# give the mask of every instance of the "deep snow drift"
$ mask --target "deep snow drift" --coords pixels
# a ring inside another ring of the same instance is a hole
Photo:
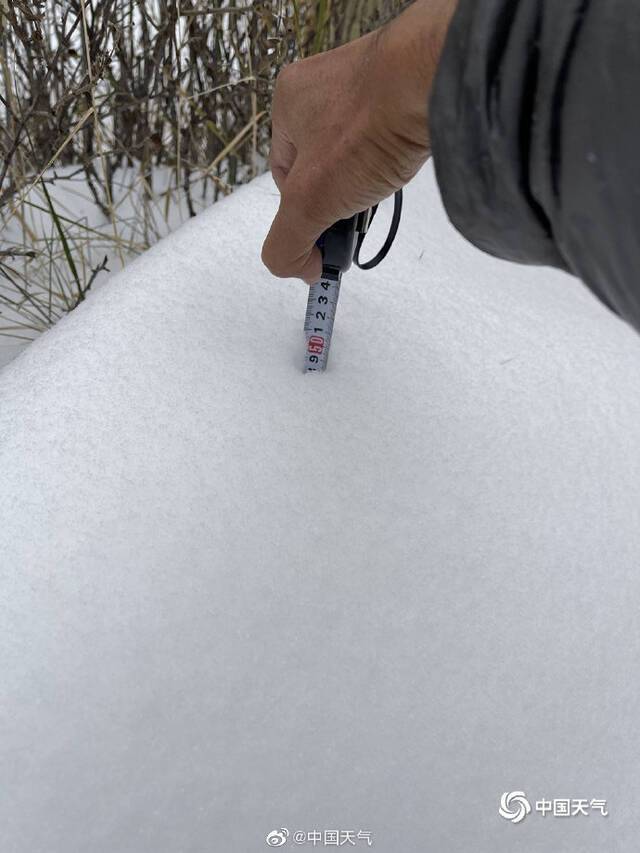
[[[248,853],[265,849],[267,832],[285,826],[291,833],[284,849],[312,849],[314,843],[293,844],[294,831],[362,830],[383,853],[522,853],[629,851],[637,846],[640,607],[640,339],[567,276],[508,265],[478,254],[447,225],[429,167],[408,188],[401,232],[387,261],[373,273],[350,272],[344,279],[329,370],[322,376],[301,373],[306,286],[272,279],[260,264],[259,249],[278,199],[269,176],[256,181],[158,244],[26,351],[0,374],[0,559],[2,563],[0,849],[5,853]],[[535,811],[517,826],[497,816],[500,795],[522,789],[530,799],[607,798],[610,816],[552,817]],[[331,441],[330,462],[319,449]]]

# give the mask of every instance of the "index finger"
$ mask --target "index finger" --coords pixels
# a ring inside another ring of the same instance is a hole
[[[326,195],[317,184],[313,177],[313,169],[297,161],[282,183],[280,205],[262,249],[262,260],[271,272],[278,277],[298,277],[310,284],[319,280],[322,272],[322,255],[316,243],[321,234],[334,223],[327,208]]]

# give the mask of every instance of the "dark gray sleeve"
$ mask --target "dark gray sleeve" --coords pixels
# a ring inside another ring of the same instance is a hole
[[[640,330],[640,0],[459,0],[438,70],[430,107],[430,127],[438,182],[449,217],[457,229],[474,244],[493,255],[523,263],[556,266],[579,276],[605,304]]]

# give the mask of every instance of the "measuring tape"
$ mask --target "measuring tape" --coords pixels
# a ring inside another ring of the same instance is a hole
[[[324,268],[321,280],[310,287],[304,328],[306,339],[305,364],[304,368],[305,372],[325,370],[326,366],[332,337],[333,327],[340,289],[342,273],[337,270],[331,271]]]
[[[342,274],[348,270],[353,260],[360,269],[367,270],[376,266],[387,254],[397,233],[402,209],[402,190],[395,192],[393,217],[389,233],[380,251],[369,261],[361,263],[359,256],[364,239],[379,205],[336,223],[322,235],[318,242],[323,258],[322,276],[318,282],[310,286],[304,328],[306,342],[304,368],[305,372],[325,371],[327,365],[340,289]]]

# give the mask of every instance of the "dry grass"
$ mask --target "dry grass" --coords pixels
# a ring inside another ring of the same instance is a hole
[[[405,0],[316,0],[312,2],[262,2],[239,5],[209,0],[0,0],[0,217],[4,233],[0,245],[0,334],[29,339],[75,307],[105,269],[120,266],[189,216],[263,170],[269,146],[269,107],[273,83],[282,64],[341,44],[384,22],[407,4]]]

